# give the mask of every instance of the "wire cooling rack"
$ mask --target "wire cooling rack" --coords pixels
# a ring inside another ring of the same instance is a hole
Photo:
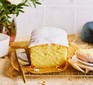
[[[77,70],[70,66],[68,66],[68,67],[65,71],[61,72],[51,73],[37,74],[29,73],[27,73],[24,75],[29,77],[30,76],[57,76],[62,77],[66,76],[73,77],[93,77],[93,71],[89,71],[88,73],[83,73]]]

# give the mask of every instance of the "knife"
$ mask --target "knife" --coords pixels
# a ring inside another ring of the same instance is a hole
[[[16,59],[19,66],[19,69],[21,73],[24,83],[26,83],[25,73],[24,72],[22,66],[19,62],[18,57],[16,51],[15,53]]]

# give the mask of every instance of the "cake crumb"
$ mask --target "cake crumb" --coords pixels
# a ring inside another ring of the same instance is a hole
[[[37,83],[41,85],[46,85],[46,82],[44,81],[40,83]]]
[[[71,78],[68,78],[69,81],[72,81]]]

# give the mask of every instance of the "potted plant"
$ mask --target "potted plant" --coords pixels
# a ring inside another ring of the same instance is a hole
[[[40,5],[41,4],[39,0],[16,0],[18,1],[14,0],[0,0],[0,33],[5,33],[9,35],[12,42],[16,34],[16,29],[15,22],[13,16],[17,17],[18,16],[20,12],[24,13],[23,8],[23,7],[28,6],[32,6],[32,4],[35,8],[38,3]]]

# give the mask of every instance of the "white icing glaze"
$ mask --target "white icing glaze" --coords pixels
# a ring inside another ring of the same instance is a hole
[[[32,31],[31,36],[31,41],[29,45],[29,47],[36,46],[36,45],[49,44],[57,44],[68,47],[67,33],[62,29],[57,28],[53,27],[46,27]]]

